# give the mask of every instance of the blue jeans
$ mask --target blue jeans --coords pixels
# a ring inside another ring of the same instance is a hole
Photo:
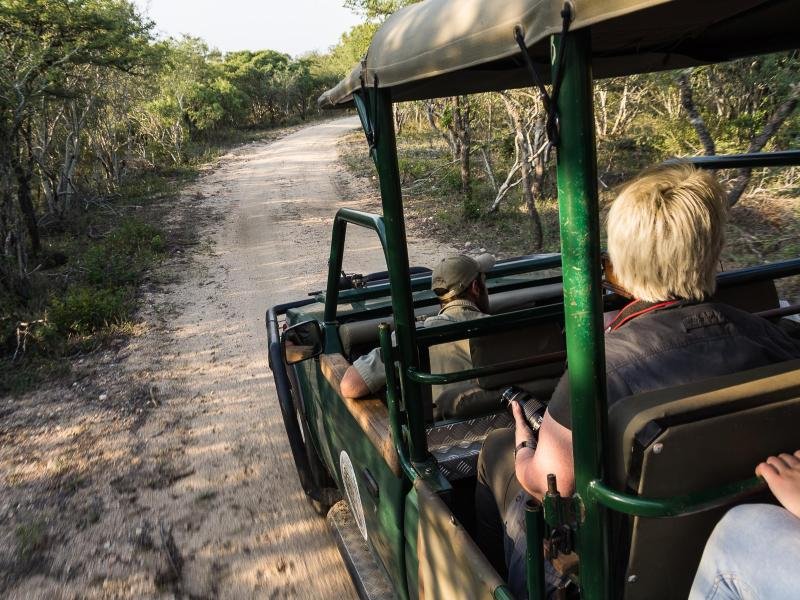
[[[777,600],[800,598],[800,520],[781,507],[763,504],[740,505],[730,510],[717,525],[707,543],[688,600],[734,600],[742,599]]]

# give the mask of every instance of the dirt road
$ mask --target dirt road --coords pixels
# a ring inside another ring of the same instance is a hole
[[[0,590],[13,597],[52,597],[343,598],[354,597],[352,586],[324,523],[306,503],[296,477],[266,359],[264,311],[270,305],[295,299],[324,285],[333,213],[340,206],[377,208],[368,186],[351,184],[336,163],[336,139],[359,125],[354,117],[311,126],[272,143],[255,143],[227,155],[182,197],[175,210],[173,227],[188,219],[198,222],[205,243],[177,252],[147,292],[139,334],[130,343],[94,358],[67,391],[56,389],[20,400],[12,408],[15,425],[3,430],[2,471],[16,486],[0,511],[5,536],[0,551]],[[385,268],[375,235],[351,226],[344,268],[366,272]],[[429,265],[445,249],[411,240],[412,263]],[[58,496],[58,502],[39,502],[43,488]]]

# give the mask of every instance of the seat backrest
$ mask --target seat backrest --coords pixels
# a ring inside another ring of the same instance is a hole
[[[653,498],[690,494],[752,477],[754,466],[770,455],[797,450],[800,445],[800,359],[726,376],[711,378],[700,382],[626,398],[612,406],[609,415],[609,436],[611,455],[610,476],[613,487]],[[623,547],[628,542],[627,562],[616,565],[616,579],[622,591],[616,595],[629,599],[686,598],[706,540],[727,507],[676,518],[650,519],[621,517],[614,520],[616,532]]]
[[[492,293],[489,298],[490,314],[497,314],[550,303],[561,301],[562,287],[560,283],[540,285],[513,290]],[[394,329],[394,319],[392,315],[379,318],[345,323],[338,328],[344,356],[352,360],[361,353],[367,352],[378,345],[378,324],[386,322]],[[415,315],[419,323],[427,317],[438,313],[439,305],[434,305],[415,309]]]
[[[549,322],[524,327],[514,330],[471,339],[470,350],[473,366],[485,366],[518,361],[548,354],[563,352],[566,348],[561,322]],[[480,377],[478,382],[481,387],[487,389],[497,389],[516,384],[526,388],[526,383],[534,386],[545,379],[554,386],[565,370],[565,360],[552,363],[518,369],[504,373]]]
[[[761,281],[752,281],[718,288],[711,301],[728,304],[746,312],[758,312],[776,308],[780,305],[777,290],[773,280],[769,279]]]

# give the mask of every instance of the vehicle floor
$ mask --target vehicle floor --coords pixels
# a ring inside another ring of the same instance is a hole
[[[380,207],[367,184],[352,184],[337,164],[337,139],[359,125],[354,117],[309,126],[272,143],[249,143],[224,157],[183,193],[169,213],[168,231],[190,221],[200,230],[199,244],[174,247],[166,265],[148,282],[136,334],[123,344],[78,359],[67,382],[16,399],[0,399],[0,595],[5,598],[355,598],[353,587],[325,523],[305,500],[294,469],[267,360],[264,315],[268,306],[304,297],[307,291],[324,287],[333,215],[340,206],[376,210]],[[372,233],[352,226],[344,268],[366,272],[385,269],[377,238]],[[430,240],[410,240],[411,264],[431,265],[450,250]]]

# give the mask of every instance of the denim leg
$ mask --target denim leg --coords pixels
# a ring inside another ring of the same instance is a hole
[[[763,504],[740,505],[730,510],[717,525],[707,543],[689,596],[689,600],[780,600],[800,597],[800,520],[781,507]]]
[[[527,598],[526,575],[526,554],[527,546],[525,522],[525,504],[529,496],[524,491],[517,494],[504,515],[504,528],[505,532],[504,545],[506,564],[508,568],[508,585],[515,597],[519,599]]]

